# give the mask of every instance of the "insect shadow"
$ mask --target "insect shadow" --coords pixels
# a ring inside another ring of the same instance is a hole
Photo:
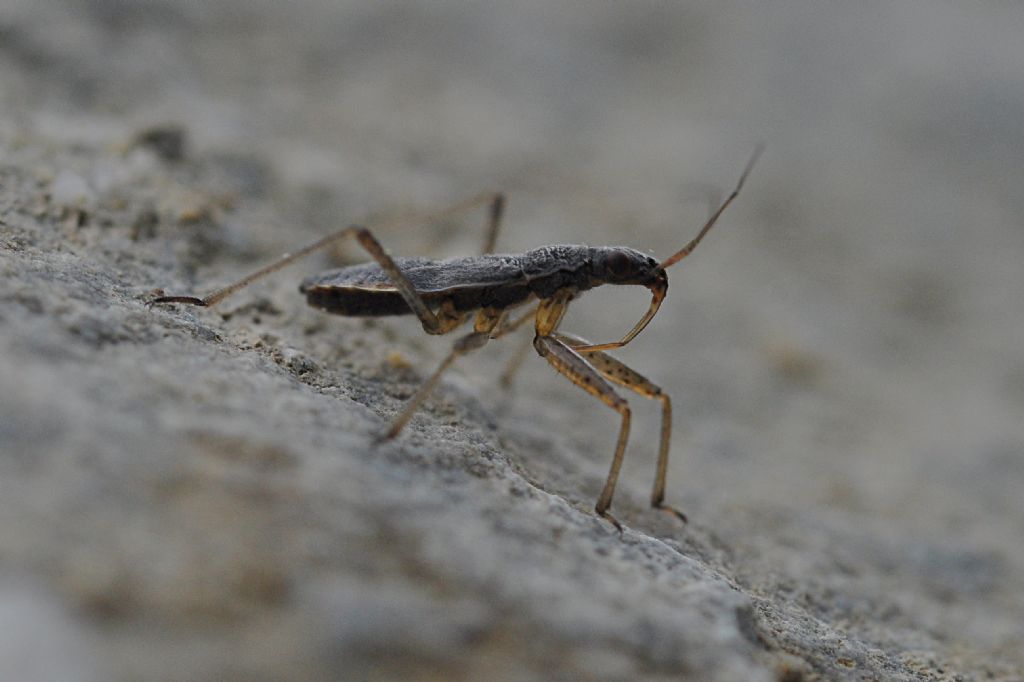
[[[416,315],[426,333],[436,335],[453,332],[473,316],[472,331],[459,338],[446,358],[410,399],[380,438],[388,440],[397,436],[456,359],[522,327],[532,319],[534,326],[533,348],[561,374],[620,414],[621,422],[611,466],[594,511],[621,531],[622,526],[609,511],[630,431],[631,412],[627,402],[612,388],[614,383],[662,404],[660,444],[651,505],[686,521],[685,515],[664,502],[671,433],[671,399],[660,387],[607,353],[631,343],[657,313],[668,291],[667,269],[691,253],[738,195],[764,147],[758,145],[733,190],[712,213],[697,235],[678,251],[660,262],[634,249],[622,246],[549,245],[518,254],[493,254],[506,203],[504,193],[485,193],[421,219],[427,223],[484,205],[490,209],[483,255],[443,260],[391,257],[368,228],[357,225],[346,227],[272,263],[202,298],[187,296],[159,296],[150,303],[178,303],[210,307],[257,280],[335,242],[354,237],[374,261],[327,271],[304,280],[299,287],[311,306],[345,316],[377,316]],[[652,292],[651,304],[639,321],[619,341],[596,344],[558,329],[570,302],[588,290],[607,284],[644,286]],[[519,354],[502,378],[507,381],[518,364]],[[510,315],[523,306],[527,311]]]

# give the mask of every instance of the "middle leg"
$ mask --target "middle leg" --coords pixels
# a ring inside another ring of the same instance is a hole
[[[441,376],[454,362],[458,357],[483,347],[492,338],[492,333],[499,327],[505,316],[506,310],[491,308],[484,308],[479,311],[474,322],[474,331],[456,340],[451,351],[441,364],[409,400],[399,416],[394,419],[389,428],[382,436],[382,440],[391,439],[398,435],[437,384]]]
[[[398,435],[418,408],[433,390],[442,375],[453,363],[460,356],[482,347],[490,340],[499,338],[516,330],[536,314],[536,307],[510,321],[506,320],[509,309],[483,308],[477,314],[474,324],[474,331],[457,340],[449,354],[435,371],[421,386],[409,401],[399,416],[394,420],[382,439],[390,439]],[[458,313],[451,309],[450,302],[446,301],[441,306],[439,312],[442,319],[450,318],[453,325],[458,324]]]

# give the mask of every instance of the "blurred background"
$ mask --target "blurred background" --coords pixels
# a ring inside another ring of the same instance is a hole
[[[111,144],[146,126],[170,123],[187,130],[189,154],[232,166],[237,193],[284,205],[289,225],[246,214],[216,236],[220,250],[194,272],[194,282],[226,281],[254,264],[352,220],[443,207],[483,190],[502,189],[510,196],[499,251],[519,251],[546,243],[625,244],[664,258],[690,239],[708,214],[708,196],[730,190],[757,143],[768,145],[744,192],[695,254],[671,270],[669,296],[657,319],[619,357],[664,387],[676,401],[669,498],[727,545],[741,576],[777,572],[798,581],[814,573],[813,545],[845,544],[853,554],[879,552],[874,570],[907,571],[905,589],[927,582],[955,604],[946,614],[936,597],[917,622],[954,638],[965,632],[975,651],[1021,663],[1024,455],[1024,12],[1018,3],[620,2],[330,2],[98,0],[2,0],[0,15],[0,134],[36,134],[59,144]],[[544,438],[584,453],[603,472],[615,431],[608,411],[530,357],[508,405],[494,380],[511,343],[465,360],[448,381],[492,411],[511,448],[528,451]],[[562,327],[598,342],[618,339],[647,308],[646,291],[600,289],[576,303]],[[441,257],[468,254],[479,246],[481,216],[462,225],[422,226],[379,235],[397,254]],[[633,435],[619,495],[639,506],[646,497],[657,445],[658,407],[636,399]],[[386,323],[423,374],[447,352],[448,340],[423,340],[415,323]],[[282,305],[304,305],[291,291],[300,275],[294,271],[263,287]],[[523,457],[550,477],[542,453]]]

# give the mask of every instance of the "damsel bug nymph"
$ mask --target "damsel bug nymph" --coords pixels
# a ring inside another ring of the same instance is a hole
[[[667,269],[691,253],[737,196],[762,150],[759,146],[751,158],[732,193],[717,208],[694,238],[681,249],[660,262],[632,248],[565,245],[544,246],[519,254],[493,254],[506,202],[503,193],[482,195],[420,220],[426,223],[485,204],[489,206],[489,222],[482,255],[444,260],[391,257],[369,229],[361,226],[347,227],[280,259],[203,298],[184,296],[161,296],[152,303],[182,303],[210,307],[258,279],[338,240],[353,238],[374,258],[372,262],[331,270],[306,279],[299,288],[311,306],[346,316],[378,316],[415,315],[428,334],[447,334],[473,318],[472,331],[459,338],[444,361],[422,385],[382,435],[383,439],[397,436],[456,358],[518,329],[532,320],[534,328],[533,348],[559,373],[618,413],[621,420],[610,471],[594,509],[621,530],[621,525],[609,512],[630,431],[631,415],[629,405],[614,389],[615,384],[662,404],[661,436],[651,505],[685,520],[685,515],[664,503],[672,417],[670,397],[662,389],[606,352],[625,346],[643,330],[658,311],[668,291]],[[645,314],[619,341],[597,344],[558,330],[570,302],[583,292],[607,284],[644,286],[652,292],[651,302]],[[512,363],[504,376],[509,376],[518,363]]]

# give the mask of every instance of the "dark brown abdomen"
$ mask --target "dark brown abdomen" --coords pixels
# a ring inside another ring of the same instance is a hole
[[[406,315],[412,312],[397,290],[388,288],[372,289],[327,285],[323,286],[308,286],[303,289],[309,305],[336,314],[347,316],[385,316]],[[454,287],[442,291],[421,293],[422,297],[429,307],[436,308],[444,299],[450,299],[457,311],[471,311],[490,306],[504,308],[526,301],[531,292],[526,284],[519,283],[514,285],[474,287],[470,286]]]

